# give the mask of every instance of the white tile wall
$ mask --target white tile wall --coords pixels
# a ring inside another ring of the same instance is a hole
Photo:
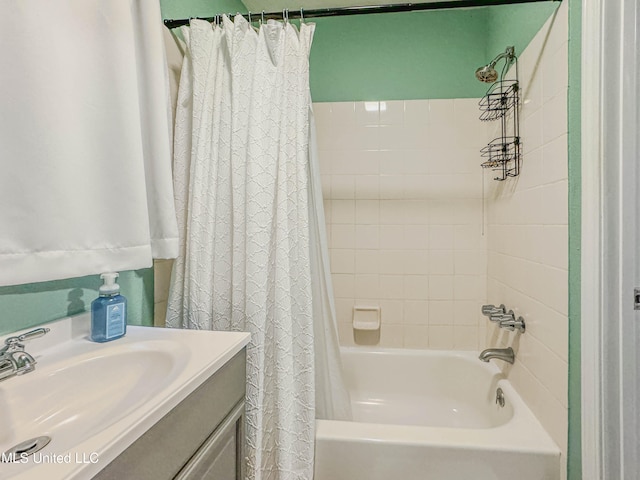
[[[563,3],[518,59],[524,96],[521,114],[521,131],[524,153],[521,176],[501,183],[490,180],[490,174],[486,175],[488,226],[488,299],[490,303],[503,303],[525,318],[528,331],[522,336],[494,331],[494,325],[488,328],[488,342],[492,345],[512,345],[516,353],[516,362],[507,375],[546,429],[561,448],[565,459],[567,440],[568,330],[567,311],[568,289],[568,267],[567,110],[568,66],[567,45],[568,35],[567,4]]]
[[[317,125],[331,261],[341,344],[362,343],[411,348],[478,349],[484,345],[485,323],[479,316],[480,305],[486,300],[487,241],[483,233],[483,181],[478,150],[486,143],[487,127],[478,120],[477,99],[377,102],[318,103],[314,105]],[[357,336],[351,327],[352,307],[359,304],[381,306],[382,325],[379,337],[369,335]]]

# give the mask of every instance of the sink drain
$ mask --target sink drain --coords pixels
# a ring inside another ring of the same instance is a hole
[[[18,444],[3,453],[1,457],[2,462],[9,463],[18,461],[39,451],[47,445],[51,441],[51,437],[47,436],[41,436],[39,437],[33,438]]]

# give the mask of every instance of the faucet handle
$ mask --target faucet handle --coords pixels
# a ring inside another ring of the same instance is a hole
[[[33,339],[43,336],[51,330],[48,328],[38,328],[33,330],[20,335],[21,336],[15,337],[11,337],[9,340],[12,338],[16,338],[19,340],[18,341],[22,342]]]
[[[500,321],[500,327],[505,328],[510,331],[516,330],[521,333],[524,333],[526,329],[524,318],[521,316],[516,319],[511,319]]]
[[[502,304],[498,307],[494,306],[496,305],[488,304],[490,305],[483,305],[481,309],[483,315],[486,316],[491,317],[495,315],[505,314],[506,312],[506,308],[504,304]]]
[[[490,320],[493,322],[497,322],[510,321],[515,320],[515,316],[513,310],[511,310],[507,313],[502,313],[490,316]]]
[[[38,328],[20,335],[18,336],[13,336],[5,339],[5,347],[0,350],[0,354],[12,349],[21,349],[25,348],[22,342],[41,337],[51,330],[48,328]]]

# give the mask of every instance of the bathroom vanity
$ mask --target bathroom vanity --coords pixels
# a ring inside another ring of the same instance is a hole
[[[250,337],[248,333],[198,331],[129,326],[126,336],[116,341],[100,344],[88,341],[88,315],[82,315],[49,324],[50,332],[26,344],[26,349],[37,361],[35,371],[0,382],[0,399],[5,407],[0,412],[0,421],[9,427],[0,431],[0,452],[7,452],[11,447],[44,436],[51,438],[48,444],[22,461],[0,463],[0,479],[73,479],[202,480],[238,480],[243,478],[243,435],[246,346]]]
[[[243,480],[243,431],[245,380],[245,353],[244,348],[192,393],[93,478],[97,480],[120,480],[126,478],[134,478],[138,480]]]

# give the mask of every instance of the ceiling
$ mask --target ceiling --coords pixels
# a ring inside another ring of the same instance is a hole
[[[284,9],[297,10],[301,8],[305,10],[326,8],[345,7],[369,5],[403,4],[410,2],[407,0],[390,0],[386,1],[356,0],[276,0],[272,1],[267,4],[264,0],[241,0],[250,12],[259,12],[264,11],[268,12],[279,11]],[[438,0],[425,0],[418,3],[432,3]]]

